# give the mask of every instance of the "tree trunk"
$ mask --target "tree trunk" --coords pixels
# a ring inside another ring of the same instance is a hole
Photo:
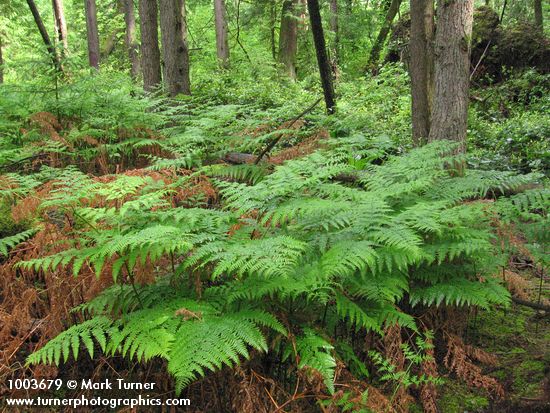
[[[85,0],[86,25],[87,31],[88,54],[90,66],[99,69],[100,48],[99,43],[99,38],[97,20],[97,13],[96,4],[95,0]]]
[[[410,64],[409,69],[411,81],[412,111],[412,131],[413,141],[416,146],[419,146],[425,142],[429,136],[431,111],[433,92],[433,47],[434,25],[434,4],[433,0],[410,0],[410,6],[411,24],[410,47]]]
[[[152,91],[160,84],[161,80],[160,53],[158,41],[157,0],[139,0],[140,30],[141,28],[141,50],[144,91]]]
[[[535,24],[539,29],[542,33],[543,29],[543,17],[542,4],[542,0],[534,0],[534,10]]]
[[[391,28],[392,23],[399,10],[402,0],[392,0],[387,13],[383,24],[373,47],[371,50],[369,61],[371,66],[374,67],[377,65],[380,55],[382,48],[389,33]]]
[[[331,58],[335,74],[338,63],[339,55],[338,57],[339,45],[339,32],[338,9],[338,0],[330,0],[330,10],[329,27],[333,35],[333,39],[331,51]]]
[[[315,46],[321,81],[323,89],[325,102],[328,115],[333,114],[336,108],[335,97],[330,64],[328,60],[319,6],[318,0],[307,0],[307,5],[310,18],[311,29]]]
[[[504,0],[504,2],[502,8],[500,19],[500,24],[501,22],[502,24],[503,20],[507,6],[507,0]]]
[[[277,8],[277,3],[275,0],[271,0],[270,5],[270,43],[272,56],[274,60],[277,60],[276,41],[276,22],[277,18],[276,14]]]
[[[279,37],[279,49],[278,58],[279,62],[283,64],[286,72],[291,79],[296,80],[296,64],[297,42],[297,17],[296,12],[297,4],[297,0],[285,0],[282,7],[281,22]]]
[[[228,34],[227,19],[224,0],[214,0],[215,29],[216,33],[216,37],[217,57],[221,68],[227,68],[229,64],[229,53]]]
[[[183,0],[160,0],[160,16],[163,52],[165,71],[165,82],[170,96],[175,96],[181,93],[190,95],[189,60],[188,49],[186,35],[185,6]]]
[[[131,71],[130,71],[132,79],[136,79],[138,77],[140,70],[140,62],[138,52],[138,46],[136,34],[136,24],[133,0],[123,0],[124,4],[124,14],[126,30],[125,40],[129,58],[131,65]]]
[[[52,0],[52,8],[53,6],[55,24],[57,31],[58,38],[62,45],[63,49],[63,55],[66,56],[68,55],[68,48],[67,27],[64,13],[63,0]]]
[[[0,83],[1,85],[4,81],[4,70],[3,66],[4,64],[2,50],[2,41],[1,32],[0,34]]]
[[[34,4],[34,0],[27,0],[27,3],[33,15],[34,20],[37,26],[42,38],[45,45],[51,57],[54,67],[58,72],[62,71],[60,62],[58,57],[54,46],[50,39],[47,31],[45,27],[35,3]]]
[[[435,87],[432,116],[432,122],[428,141],[447,139],[460,143],[460,152],[465,150],[469,96],[469,78],[471,39],[473,18],[474,0],[439,0],[437,11],[437,27],[435,39],[435,66],[434,75]]]

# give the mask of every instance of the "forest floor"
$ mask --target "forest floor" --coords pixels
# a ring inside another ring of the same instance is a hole
[[[505,400],[490,400],[483,391],[468,386],[455,380],[449,379],[442,385],[439,406],[442,412],[448,413],[469,412],[498,412],[507,413],[524,412],[541,413],[550,411],[550,325],[548,315],[543,312],[515,304],[508,309],[481,311],[471,317],[465,341],[498,357],[499,364],[485,369],[485,373],[498,379],[505,389]],[[529,280],[534,292],[533,296],[537,298],[540,279],[524,272],[523,277]],[[550,298],[549,279],[547,275],[543,281],[542,300]]]
[[[350,114],[332,126],[318,114],[290,125],[281,121],[300,111],[311,98],[304,95],[302,101],[287,101],[278,114],[234,105],[190,106],[190,112],[180,116],[179,120],[186,123],[190,133],[172,137],[174,146],[184,141],[188,146],[181,146],[179,153],[208,159],[208,165],[223,163],[228,148],[250,153],[264,147],[276,129],[292,129],[266,159],[269,168],[307,155],[324,146],[331,136],[331,132],[340,133],[348,128],[409,136],[409,101],[405,99],[387,99],[391,95],[400,96],[407,86],[402,77],[394,76],[389,72],[377,86],[383,93],[372,87],[361,88],[365,96],[342,101],[342,112]],[[471,309],[463,338],[465,344],[497,356],[498,363],[483,368],[483,373],[498,380],[504,387],[505,397],[499,400],[491,398],[487,392],[464,383],[451,374],[444,375],[444,383],[438,387],[438,408],[441,413],[479,412],[483,413],[550,412],[550,314],[512,303],[508,308],[496,307],[489,310]],[[96,181],[109,180],[109,168],[113,167],[102,147],[108,147],[120,157],[121,168],[115,168],[118,175],[156,174],[167,179],[173,175],[160,175],[163,171],[160,161],[156,170],[145,172],[146,159],[159,155],[160,151],[145,151],[152,144],[170,142],[170,137],[157,138],[170,129],[152,125],[153,114],[130,108],[126,116],[130,119],[148,115],[147,129],[133,129],[140,145],[127,139],[129,134],[120,132],[117,117],[112,125],[103,126],[103,113],[96,114],[94,106],[90,104],[88,123],[96,128],[79,125],[80,131],[70,121],[67,128],[56,127],[50,122],[37,122],[36,113],[20,122],[26,129],[34,118],[34,130],[37,142],[32,141],[32,150],[45,146],[40,139],[71,148],[64,152],[54,145],[50,152],[52,166],[81,163],[81,169],[95,169]],[[532,114],[525,112],[527,105],[518,102],[517,116],[497,122],[493,116],[499,112],[487,103],[483,111],[473,112],[471,138],[473,150],[482,163],[499,163],[505,155],[513,162],[518,152],[522,155],[517,162],[521,167],[536,165],[544,139],[529,138],[529,143],[522,141],[526,124],[533,129],[532,135],[543,137],[546,129],[539,126],[544,103],[541,98]],[[72,378],[77,372],[88,377],[119,376],[140,380],[158,374],[154,379],[170,388],[174,386],[161,363],[145,365],[129,364],[120,358],[99,357],[93,360],[70,362],[54,372],[65,379]],[[513,296],[536,303],[550,304],[550,278],[546,269],[536,268],[533,260],[525,256],[514,256],[503,275]],[[196,193],[186,193],[183,201],[204,193],[210,205],[217,201],[218,195],[205,177],[196,182]],[[26,228],[11,228],[14,224],[8,217],[8,206],[0,204],[0,227],[16,233]],[[25,332],[17,362],[23,364],[29,348],[34,346],[32,333]],[[222,383],[235,385],[238,376],[225,369],[218,373],[226,376]],[[22,294],[14,309],[21,309],[29,301]],[[63,156],[74,151],[81,151],[69,163]],[[143,149],[143,153],[126,151],[125,146]],[[39,282],[29,276],[29,287],[35,287]],[[22,128],[14,137],[27,136],[27,131]],[[55,119],[54,113],[39,112],[45,117]],[[410,407],[413,413],[423,410],[416,404]],[[58,309],[59,314],[68,318],[67,309]],[[52,290],[68,291],[57,283]],[[190,156],[190,172],[197,160]],[[123,104],[109,104],[108,107],[122,108]],[[6,151],[6,159],[12,156],[10,146]],[[195,412],[211,411],[197,406]],[[94,133],[103,138],[105,142],[93,137]],[[13,317],[17,324],[21,324],[21,318]],[[27,159],[28,154],[22,152],[21,159]],[[407,145],[395,146],[404,151]],[[83,291],[90,292],[92,288],[82,287]],[[95,279],[90,269],[89,279]],[[50,314],[40,314],[45,320]],[[291,110],[284,107],[294,104]]]

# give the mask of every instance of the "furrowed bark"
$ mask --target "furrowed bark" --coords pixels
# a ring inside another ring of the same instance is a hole
[[[123,0],[124,6],[124,14],[126,30],[125,37],[126,46],[128,50],[128,56],[131,64],[131,68],[130,72],[133,79],[138,77],[140,70],[140,61],[138,51],[139,48],[136,35],[136,24],[134,6],[133,0]]]
[[[160,53],[158,39],[158,23],[157,0],[139,0],[140,27],[141,35],[141,49],[143,80],[143,86],[145,91],[151,91],[158,87],[161,81]]]
[[[163,52],[165,71],[165,79],[166,87],[170,96],[175,96],[181,93],[190,95],[189,63],[189,55],[186,36],[187,31],[185,17],[185,5],[183,0],[160,0],[160,16]]]
[[[433,92],[433,48],[434,26],[434,9],[433,0],[410,0],[411,27],[410,48],[410,63],[409,70],[411,79],[412,113],[412,133],[413,141],[416,146],[420,146],[428,139],[430,128],[430,123]]]
[[[296,64],[297,42],[297,35],[298,31],[297,26],[297,17],[296,12],[297,4],[297,0],[285,0],[282,7],[280,32],[279,35],[279,44],[278,61],[284,65],[285,71],[291,79],[296,80]]]
[[[473,0],[439,0],[437,14],[437,28],[435,42],[435,65],[434,76],[435,86],[431,127],[429,137],[429,141],[446,139],[458,142],[460,146],[460,151],[465,151],[469,97],[470,49],[473,18]]]
[[[85,0],[85,6],[86,22],[87,34],[88,54],[89,62],[90,66],[99,69],[100,50],[99,41],[99,37],[97,19],[97,11],[96,4],[95,0]]]
[[[55,25],[56,25],[58,38],[62,45],[63,49],[63,56],[68,55],[68,40],[67,27],[64,13],[63,0],[52,0],[52,8],[53,6]]]
[[[214,0],[214,9],[215,23],[216,39],[217,57],[221,68],[227,68],[229,65],[229,53],[228,34],[227,19],[224,0]]]

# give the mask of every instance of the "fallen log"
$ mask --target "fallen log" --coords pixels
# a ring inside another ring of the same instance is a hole
[[[246,153],[234,152],[227,152],[222,158],[223,161],[232,164],[250,164],[254,163],[256,159],[256,155]]]
[[[514,297],[512,297],[512,301],[517,304],[520,305],[528,307],[533,309],[545,311],[550,313],[550,306],[542,304],[543,303],[536,303],[528,301]]]

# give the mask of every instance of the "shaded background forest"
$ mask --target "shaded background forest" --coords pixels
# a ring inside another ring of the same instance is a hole
[[[8,380],[19,378],[115,378],[159,384],[156,395],[189,397],[193,405],[181,411],[211,412],[470,411],[547,411],[550,382],[548,258],[548,175],[550,164],[550,47],[547,2],[515,0],[475,1],[472,33],[467,45],[467,131],[455,143],[428,138],[428,132],[415,136],[410,77],[413,72],[410,4],[400,1],[243,1],[159,0],[158,28],[142,24],[158,8],[155,1],[0,0],[0,349],[0,396],[34,397],[45,393],[7,388]],[[50,397],[91,396],[93,392],[60,392]],[[312,32],[321,24],[324,48]],[[67,30],[58,16],[61,3]],[[310,18],[318,6],[320,19]]]

